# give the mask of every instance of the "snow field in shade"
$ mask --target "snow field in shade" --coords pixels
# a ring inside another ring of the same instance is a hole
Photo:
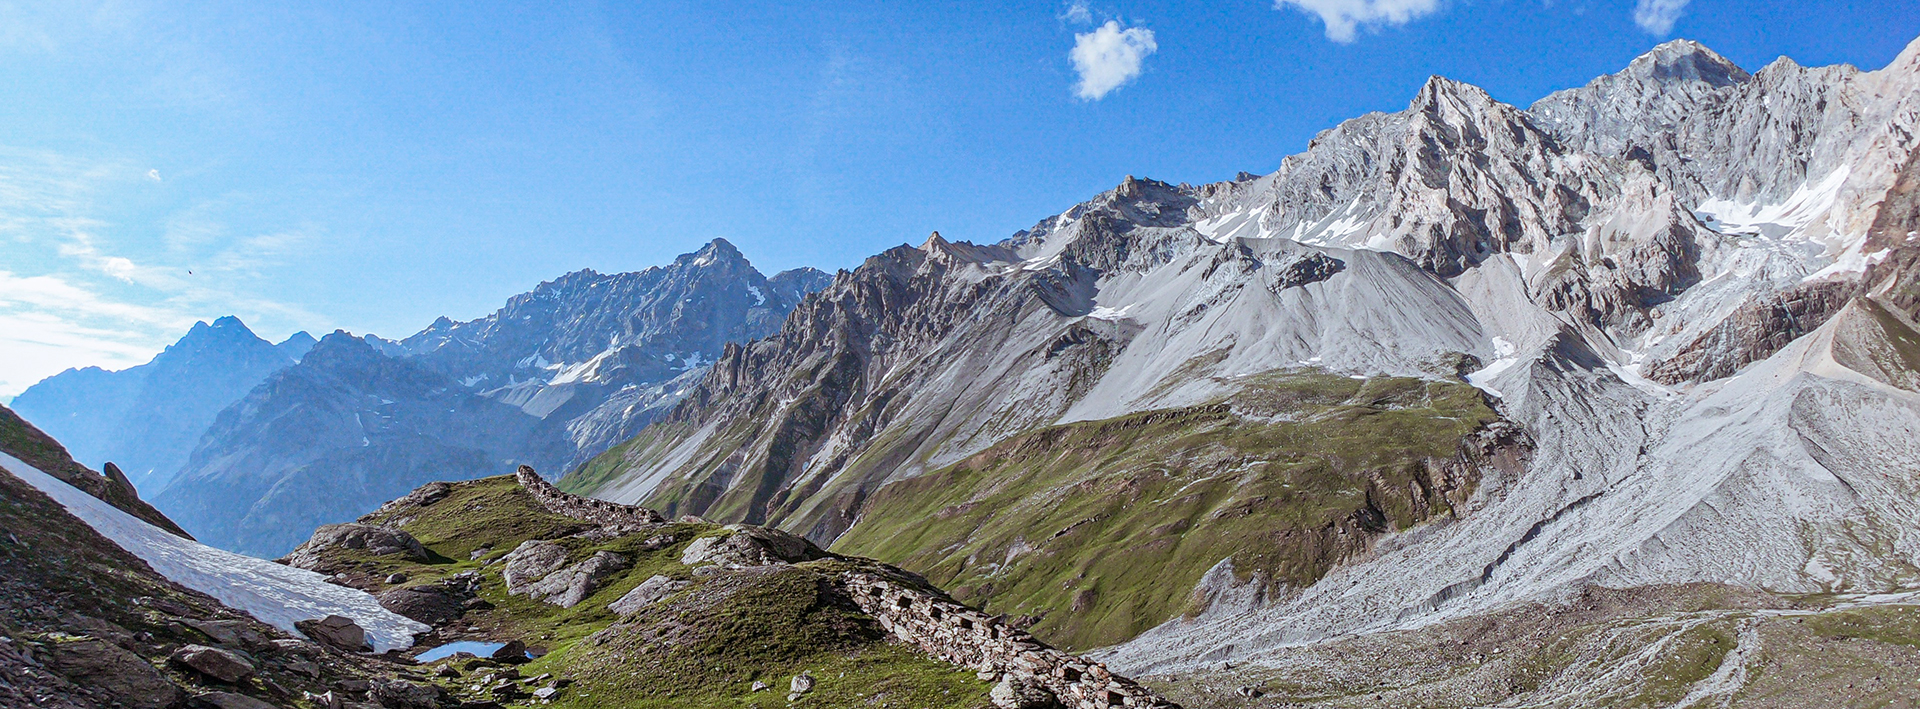
[[[296,634],[294,622],[337,614],[351,619],[364,628],[376,652],[410,647],[415,634],[427,632],[429,627],[384,609],[370,593],[331,584],[320,574],[214,548],[173,535],[81,491],[9,455],[0,452],[0,467],[45,493],[78,518],[170,580],[209,595],[268,624]]]

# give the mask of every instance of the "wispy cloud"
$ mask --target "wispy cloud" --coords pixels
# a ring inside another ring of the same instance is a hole
[[[280,327],[324,328],[326,318],[262,295],[275,267],[289,262],[314,245],[319,227],[296,226],[258,234],[229,228],[221,217],[245,197],[230,195],[199,201],[160,217],[121,206],[162,188],[130,161],[92,160],[0,147],[0,239],[6,258],[0,261],[0,399],[14,395],[36,381],[73,366],[123,368],[143,361],[178,337],[196,321],[230,314]]]
[[[1153,31],[1140,27],[1122,28],[1118,21],[1109,20],[1103,25],[1090,32],[1077,34],[1069,57],[1080,79],[1075,88],[1075,96],[1085,100],[1098,100],[1139,76],[1143,70],[1144,59],[1158,50]]]
[[[1650,34],[1661,37],[1669,35],[1675,23],[1679,19],[1690,0],[1639,0],[1633,12],[1633,18],[1636,24]]]
[[[1075,0],[1060,14],[1059,19],[1069,23],[1085,25],[1093,23],[1093,15],[1090,7],[1086,0]]]
[[[1341,43],[1355,42],[1358,28],[1369,26],[1397,26],[1436,12],[1441,7],[1441,0],[1277,0],[1275,7],[1281,9],[1292,7],[1319,17],[1325,25],[1325,34],[1330,40]]]

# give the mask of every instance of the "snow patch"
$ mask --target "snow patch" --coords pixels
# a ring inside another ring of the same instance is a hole
[[[410,647],[415,634],[428,632],[430,627],[385,610],[372,596],[360,590],[329,584],[320,574],[210,547],[173,535],[89,495],[9,455],[0,452],[0,466],[46,494],[99,533],[146,562],[162,576],[213,597],[268,624],[295,634],[294,622],[337,614],[352,619],[366,630],[376,652]]]
[[[766,298],[763,292],[756,286],[749,285],[747,288],[748,292],[756,299],[755,306],[764,305],[766,302]]]
[[[1801,236],[1816,218],[1829,212],[1837,201],[1839,193],[1851,172],[1850,166],[1841,166],[1816,184],[1802,184],[1785,200],[1776,204],[1744,203],[1718,198],[1703,201],[1695,210],[1695,215],[1711,228],[1722,233],[1750,235],[1779,239]]]

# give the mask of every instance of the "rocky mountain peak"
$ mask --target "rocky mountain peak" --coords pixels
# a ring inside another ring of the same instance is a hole
[[[686,266],[707,267],[717,263],[740,264],[748,263],[747,259],[731,242],[724,238],[717,237],[695,252],[677,257],[674,266]]]
[[[1716,87],[1729,86],[1747,81],[1751,75],[1730,60],[1694,40],[1678,39],[1661,44],[1636,58],[1619,75],[1662,83],[1691,82],[1703,82]]]
[[[305,331],[300,331],[295,333],[276,345],[274,347],[291,360],[298,362],[318,341]]]
[[[363,363],[382,355],[371,345],[363,339],[344,330],[337,330],[320,339],[308,352],[302,363],[308,366],[329,369],[353,366],[357,363]]]
[[[167,348],[170,352],[176,349],[187,350],[194,350],[226,343],[245,343],[257,341],[263,344],[270,344],[260,338],[235,316],[225,316],[216,319],[210,324],[204,321],[197,322],[182,339]]]
[[[1433,74],[1429,78],[1409,105],[1408,110],[1415,113],[1434,113],[1447,110],[1480,113],[1495,105],[1503,106],[1480,87]]]

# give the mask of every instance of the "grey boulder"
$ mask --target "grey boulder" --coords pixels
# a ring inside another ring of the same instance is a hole
[[[372,649],[366,638],[365,630],[351,619],[337,615],[330,615],[324,618],[316,620],[303,620],[295,623],[295,628],[316,642],[345,652],[364,652]]]
[[[170,663],[196,671],[203,675],[229,684],[238,682],[253,674],[255,669],[251,662],[234,652],[220,648],[190,644],[177,649],[169,658]]]

